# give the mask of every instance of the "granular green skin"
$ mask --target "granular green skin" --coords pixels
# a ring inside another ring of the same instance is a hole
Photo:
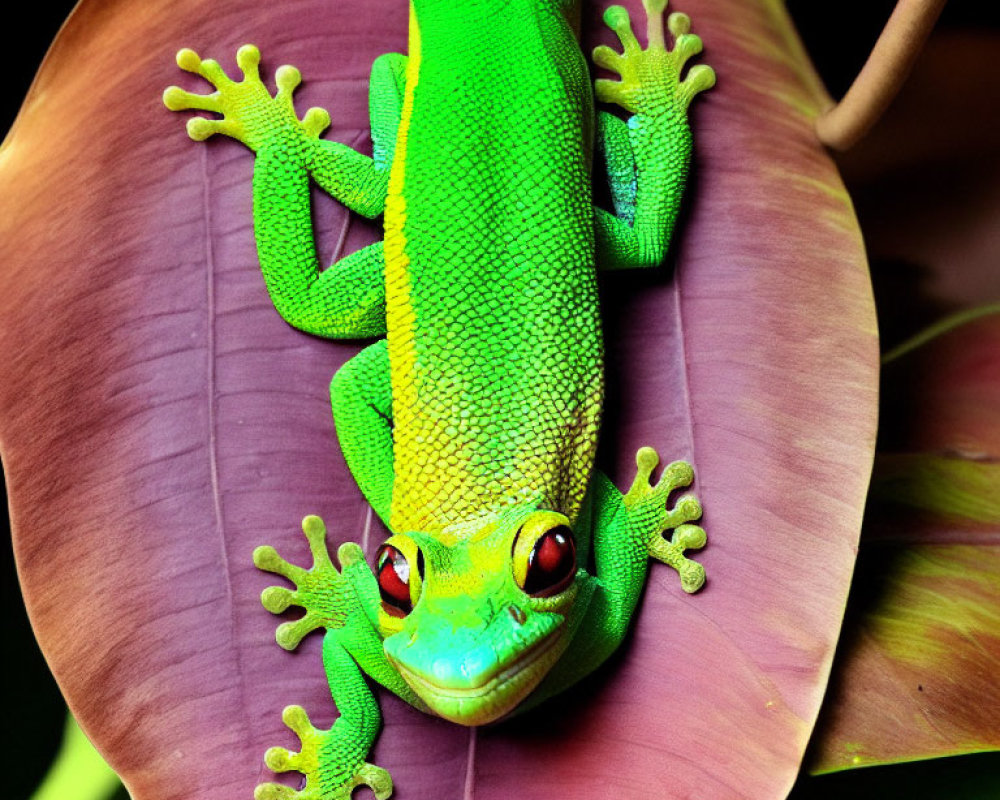
[[[168,88],[164,100],[170,109],[198,108],[221,113],[222,119],[188,121],[193,139],[224,132],[254,149],[254,222],[262,273],[275,306],[289,323],[318,336],[355,338],[386,335],[353,358],[331,381],[331,398],[342,451],[362,491],[393,534],[389,539],[408,600],[389,602],[355,544],[341,547],[339,572],[326,554],[324,523],[312,516],[302,523],[315,559],[310,571],[285,562],[270,546],[254,551],[255,564],[289,579],[297,588],[271,587],[261,599],[276,614],[293,604],[307,609],[304,618],[278,626],[277,642],[290,650],[313,629],[325,628],[324,664],[341,716],[329,731],[316,730],[298,706],[286,708],[284,719],[303,741],[299,754],[272,747],[264,759],[276,771],[299,770],[308,777],[302,791],[262,783],[256,798],[342,799],[363,782],[384,798],[392,789],[387,771],[363,761],[381,723],[364,672],[419,708],[465,725],[480,725],[535,704],[589,673],[615,649],[625,634],[652,556],[678,569],[686,592],[700,588],[705,571],[683,553],[704,543],[698,500],[687,494],[668,508],[670,493],[694,479],[690,466],[676,461],[651,483],[658,456],[647,447],[639,451],[637,480],[625,496],[593,468],[603,397],[602,343],[595,269],[654,266],[662,261],[676,218],[691,152],[686,109],[694,94],[715,83],[710,67],[696,66],[679,78],[687,59],[702,49],[684,14],[669,15],[674,48],[663,45],[663,0],[647,0],[649,47],[640,48],[625,10],[614,6],[604,16],[621,40],[623,52],[598,47],[595,62],[622,75],[621,82],[597,81],[596,99],[616,103],[634,114],[627,122],[595,110],[590,78],[575,35],[580,11],[573,0],[412,0],[409,55],[383,55],[372,66],[372,159],[319,137],[330,116],[317,108],[298,120],[291,101],[299,72],[287,66],[277,70],[278,93],[273,99],[259,79],[257,48],[245,45],[236,56],[246,80],[233,83],[215,63],[181,50],[177,64],[208,79],[219,91],[206,97]],[[384,217],[385,239],[320,271],[310,221],[310,179],[358,213]],[[615,214],[593,207],[590,172],[595,138],[608,166]],[[546,569],[568,563],[570,571],[549,590],[532,589]],[[576,574],[564,557],[567,537],[576,541]]]
[[[490,18],[490,26],[452,18],[429,4],[429,13],[420,16],[421,53],[407,123],[403,168],[391,176],[386,216],[386,240],[400,236],[407,262],[405,271],[387,264],[388,337],[394,390],[393,416],[400,428],[395,439],[396,478],[391,520],[393,530],[439,532],[529,501],[574,517],[582,501],[592,467],[602,395],[602,344],[597,299],[589,170],[591,102],[586,65],[565,18],[558,14],[535,14],[537,27],[525,26],[526,3],[504,3]],[[447,203],[435,194],[409,187],[449,186]],[[461,25],[470,41],[455,46],[454,25]],[[442,146],[440,131],[449,131],[447,148]]]

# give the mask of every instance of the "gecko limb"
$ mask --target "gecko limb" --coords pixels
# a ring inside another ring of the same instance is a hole
[[[360,547],[353,543],[345,543],[338,549],[338,557],[343,571],[338,571],[331,561],[325,542],[326,527],[318,516],[307,516],[301,524],[308,541],[314,562],[310,569],[304,569],[281,558],[273,547],[265,545],[254,549],[253,562],[259,569],[283,576],[296,585],[294,590],[278,586],[268,587],[261,595],[261,603],[270,613],[281,614],[291,606],[303,607],[307,613],[299,619],[279,625],[276,632],[276,641],[285,649],[293,651],[308,632],[322,628],[333,630],[345,627],[352,615],[361,610],[361,603],[355,588],[365,577],[361,572],[371,576]]]
[[[594,63],[621,76],[619,81],[597,79],[594,92],[599,101],[616,104],[633,114],[624,126],[606,121],[599,127],[617,215],[595,209],[595,231],[599,266],[608,269],[659,265],[664,259],[677,218],[690,163],[692,138],[687,119],[688,107],[695,96],[715,84],[715,72],[706,65],[692,66],[682,80],[682,72],[689,59],[702,51],[702,40],[690,31],[690,18],[680,12],[671,14],[666,23],[675,41],[672,50],[666,47],[663,26],[665,0],[643,0],[647,15],[647,48],[642,48],[633,32],[628,12],[622,6],[611,6],[604,14],[605,23],[618,35],[623,52],[602,45],[593,50]]]
[[[255,800],[349,800],[355,787],[365,785],[371,788],[377,800],[384,800],[391,795],[393,786],[389,773],[385,769],[364,761],[382,722],[377,703],[358,666],[338,639],[336,632],[330,632],[324,641],[323,659],[332,695],[340,714],[330,729],[325,730],[314,727],[304,709],[296,705],[286,707],[282,715],[283,721],[300,739],[300,751],[293,752],[281,747],[270,747],[263,756],[267,767],[276,772],[297,771],[305,775],[305,786],[299,790],[273,783],[258,784],[254,794]]]
[[[650,556],[674,568],[679,573],[683,590],[689,593],[697,592],[705,582],[705,572],[702,565],[687,558],[684,554],[687,549],[699,549],[707,542],[704,529],[690,523],[701,517],[701,507],[697,498],[689,494],[678,498],[673,507],[668,509],[669,496],[677,489],[690,485],[694,477],[693,468],[686,462],[676,461],[664,468],[658,481],[654,484],[649,480],[659,461],[656,451],[649,447],[642,447],[636,455],[637,474],[631,487],[623,499],[630,527],[645,540]],[[668,540],[662,534],[673,530],[672,537]]]
[[[218,132],[236,139],[256,151],[278,142],[285,146],[290,139],[301,137],[315,139],[330,125],[330,114],[321,108],[310,108],[301,120],[296,115],[292,99],[293,90],[301,83],[301,75],[297,69],[287,65],[279,68],[276,73],[277,91],[273,98],[259,76],[260,51],[255,46],[247,44],[238,49],[236,60],[244,76],[242,81],[232,81],[215,59],[202,59],[195,51],[186,48],[179,51],[176,60],[181,69],[199,75],[212,84],[216,91],[207,95],[192,93],[175,86],[168,87],[163,96],[164,104],[171,110],[201,110],[222,114],[222,119],[191,118],[187,121],[188,136],[197,141],[202,141]]]
[[[390,513],[394,472],[392,430],[392,394],[387,341],[381,340],[360,352],[338,371],[331,382],[330,390],[333,413],[341,448],[351,472],[362,492],[380,518],[387,523]]]

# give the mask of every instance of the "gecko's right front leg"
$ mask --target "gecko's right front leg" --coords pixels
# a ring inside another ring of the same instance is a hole
[[[369,785],[379,800],[391,795],[392,783],[388,771],[364,761],[380,726],[380,710],[350,650],[381,649],[371,620],[378,602],[378,588],[358,545],[346,542],[337,552],[343,570],[336,570],[325,547],[326,528],[318,516],[304,518],[302,528],[309,542],[314,564],[308,570],[285,561],[269,546],[258,547],[253,553],[254,564],[261,569],[278,574],[295,583],[295,590],[273,586],[262,592],[262,603],[270,612],[281,613],[293,604],[307,610],[301,619],[281,624],[275,636],[281,647],[292,651],[309,631],[325,627],[323,658],[331,692],[341,714],[329,730],[316,729],[300,706],[287,706],[282,720],[298,735],[302,745],[298,753],[274,746],[265,753],[266,766],[277,772],[298,771],[306,775],[306,784],[300,792],[271,782],[257,786],[255,800],[348,800],[356,785]]]

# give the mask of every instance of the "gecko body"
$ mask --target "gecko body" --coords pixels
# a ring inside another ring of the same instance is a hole
[[[290,650],[311,630],[325,628],[323,660],[340,716],[329,730],[315,729],[299,706],[286,707],[284,719],[303,740],[300,753],[272,747],[264,758],[272,770],[304,772],[307,785],[299,792],[270,783],[257,787],[257,799],[289,797],[312,800],[347,797],[362,782],[384,798],[392,789],[387,771],[364,761],[379,726],[378,709],[364,672],[420,709],[466,725],[483,725],[541,701],[595,669],[624,637],[652,556],[677,568],[686,592],[701,587],[705,571],[683,553],[704,543],[698,500],[688,494],[669,505],[670,494],[694,479],[689,464],[674,461],[651,483],[658,458],[650,448],[639,450],[636,481],[625,495],[594,467],[604,390],[596,269],[654,266],[662,261],[677,213],[692,148],[686,108],[695,94],[715,83],[710,67],[682,68],[702,47],[685,14],[670,14],[673,49],[663,43],[663,0],[647,0],[648,47],[639,46],[624,8],[611,7],[604,18],[621,39],[622,52],[598,47],[594,62],[620,73],[622,81],[597,81],[596,95],[633,113],[628,122],[594,110],[594,93],[578,40],[579,0],[411,0],[408,55],[382,55],[373,65],[371,86],[372,158],[318,137],[330,118],[318,108],[298,119],[291,101],[299,71],[282,66],[273,98],[258,77],[258,49],[245,45],[236,56],[245,79],[232,82],[216,63],[183,49],[177,64],[208,79],[218,91],[200,96],[171,86],[164,95],[168,108],[216,111],[222,119],[192,118],[187,129],[195,140],[220,132],[245,142],[256,154],[253,183],[255,232],[263,276],[279,313],[302,331],[336,338],[383,337],[360,352],[332,379],[331,398],[340,445],[359,487],[391,532],[369,569],[357,544],[341,545],[338,571],[326,551],[324,523],[314,516],[302,522],[315,560],[310,570],[288,563],[268,546],[255,550],[255,564],[290,579],[296,588],[270,587],[261,599],[275,613],[300,605],[306,616],[278,627],[277,642]],[[366,217],[384,216],[384,239],[320,271],[316,258],[309,209],[310,180]],[[595,207],[591,196],[591,154],[596,142],[607,162],[615,213]]]

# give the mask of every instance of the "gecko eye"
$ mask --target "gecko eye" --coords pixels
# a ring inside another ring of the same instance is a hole
[[[566,524],[558,524],[538,534],[537,527],[534,532],[537,536],[532,547],[530,541],[521,541],[525,536],[530,537],[532,532],[527,524],[520,531],[514,544],[515,566],[515,578],[525,593],[538,598],[553,596],[563,591],[570,585],[577,571],[575,541],[571,530]],[[523,553],[531,545],[525,561],[518,565],[519,553]]]
[[[412,582],[410,563],[405,555],[397,548],[385,543],[379,550],[376,557],[376,575],[384,610],[391,616],[404,617],[412,611],[415,600],[412,589],[419,591],[419,579]],[[421,577],[423,572],[423,562],[422,553],[418,551],[417,558],[417,567]]]

